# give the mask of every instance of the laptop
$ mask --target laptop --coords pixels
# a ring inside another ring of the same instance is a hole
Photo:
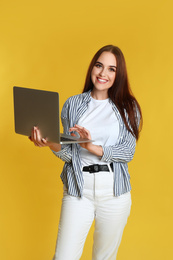
[[[14,85],[13,90],[14,107],[14,111],[15,133],[23,135],[30,136],[33,127],[36,126],[38,127],[41,133],[42,138],[47,138],[47,140],[53,142],[62,144],[81,143],[88,142],[92,142],[93,140],[86,139],[60,133],[59,105],[59,94],[56,92],[40,90],[20,87]]]

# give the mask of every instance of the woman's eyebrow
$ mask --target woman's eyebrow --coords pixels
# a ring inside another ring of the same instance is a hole
[[[117,68],[117,66],[113,65],[109,65],[109,67],[112,67]],[[101,62],[97,61],[96,64],[99,63],[97,64],[103,65]]]
[[[113,65],[108,66],[111,67],[117,68],[117,66]]]

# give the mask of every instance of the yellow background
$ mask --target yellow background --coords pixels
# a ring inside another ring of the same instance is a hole
[[[62,184],[59,177],[63,163],[50,152],[48,148],[38,149],[25,137],[14,133],[12,88],[14,85],[60,92],[60,104],[61,108],[67,98],[82,91],[86,72],[90,61],[96,51],[105,44],[113,44],[119,46],[122,50],[126,59],[129,77],[132,89],[142,108],[144,119],[144,124],[140,139],[138,143],[134,160],[129,165],[132,187],[132,209],[119,250],[117,260],[166,260],[173,259],[172,235],[173,231],[172,187],[173,175],[172,164],[173,144],[172,140],[173,92],[172,82],[173,64],[173,31],[173,5],[171,0],[147,0],[143,1],[133,0],[110,1],[96,0],[81,0],[67,1],[53,0],[48,1],[34,0],[27,1],[17,0],[1,0],[0,6],[0,114],[1,125],[0,130],[1,147],[0,162],[0,259],[7,260],[51,260],[54,253],[57,234],[62,194]],[[93,226],[86,241],[82,260],[91,260]]]

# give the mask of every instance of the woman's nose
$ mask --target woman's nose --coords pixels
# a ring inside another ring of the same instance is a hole
[[[99,74],[101,75],[99,76],[105,76],[106,74],[105,68],[102,68],[102,69]]]

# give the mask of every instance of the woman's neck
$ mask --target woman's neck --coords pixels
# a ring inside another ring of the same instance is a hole
[[[108,92],[106,91],[97,91],[93,89],[91,92],[92,99],[93,98],[97,100],[104,100],[108,98]]]

